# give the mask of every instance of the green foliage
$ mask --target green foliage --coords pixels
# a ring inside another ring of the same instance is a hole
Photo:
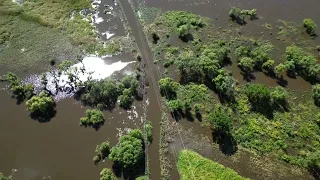
[[[270,97],[270,91],[265,85],[261,84],[248,84],[245,89],[245,92],[244,92],[248,97],[250,102],[255,104],[256,105],[264,105],[269,103]]]
[[[226,109],[222,107],[217,107],[209,114],[208,119],[209,123],[210,122],[213,127],[215,131],[220,132],[222,132],[229,133],[229,132],[232,128],[232,118],[230,114],[227,109]]]
[[[8,72],[8,73],[1,77],[0,76],[0,81],[4,82],[8,82],[9,83],[9,87],[12,92],[13,97],[17,98],[18,101],[22,101],[29,96],[32,96],[34,91],[34,85],[30,84],[23,84],[19,78],[13,73],[12,72]]]
[[[149,180],[149,177],[147,176],[141,176],[135,179],[136,180]]]
[[[172,79],[173,78],[165,77],[167,78],[163,78],[159,80],[159,87],[162,95],[165,96],[166,96],[167,99],[175,99],[176,95],[176,91],[178,87],[179,84]]]
[[[138,139],[129,135],[125,135],[120,137],[119,143],[114,147],[113,146],[109,155],[109,159],[116,162],[120,163],[124,168],[132,167],[136,165],[142,160],[144,152],[143,151],[143,147],[141,139]]]
[[[242,25],[246,24],[245,17],[248,16],[252,20],[256,18],[257,18],[257,9],[247,10],[241,10],[241,9],[236,7],[232,7],[230,11],[229,10],[229,15],[232,20],[237,22],[238,24]]]
[[[284,88],[280,86],[276,86],[278,87],[273,88],[271,92],[270,93],[270,98],[273,103],[278,103],[285,102],[289,95],[288,94],[288,93],[285,88]]]
[[[320,73],[320,66],[317,61],[317,60],[314,56],[309,54],[305,52],[300,48],[296,46],[292,45],[294,46],[288,46],[286,49],[286,58],[287,60],[286,63],[285,63],[289,70],[295,71],[301,76],[305,77],[314,78]]]
[[[238,64],[244,71],[249,72],[253,71],[254,65],[255,65],[255,61],[251,58],[247,57],[242,57],[244,58],[241,58],[239,62],[238,63]]]
[[[283,77],[283,76],[287,70],[288,69],[287,66],[281,63],[275,67],[274,70],[277,76],[279,77]]]
[[[214,78],[213,81],[215,85],[216,89],[220,95],[221,94],[224,95],[228,97],[232,97],[234,93],[234,91],[235,81],[233,77],[229,75],[229,74],[225,69],[221,69],[220,71],[219,69],[219,75]]]
[[[108,141],[106,141],[104,142],[99,145],[97,145],[95,151],[96,155],[93,159],[94,163],[98,163],[99,161],[104,160],[107,156],[108,158],[108,156],[110,152],[110,145]]]
[[[178,100],[170,100],[168,103],[168,107],[173,111],[181,111],[183,109],[184,105],[184,104],[181,100],[177,99]]]
[[[132,98],[132,94],[130,90],[131,89],[125,89],[123,92],[123,94],[119,96],[119,103],[120,107],[122,107],[126,109],[130,108],[134,101],[133,96]]]
[[[312,96],[316,104],[320,104],[320,84],[319,84],[312,86]]]
[[[84,102],[92,106],[96,106],[98,104],[102,104],[105,106],[109,107],[113,107],[116,103],[118,96],[118,91],[115,80],[109,79],[103,79],[105,80],[95,81],[89,81],[87,85],[83,91],[84,91],[84,95],[81,97]]]
[[[90,109],[86,110],[86,116],[81,118],[80,121],[80,126],[91,126],[96,128],[100,126],[100,125],[104,123],[105,119],[103,112],[99,111],[101,110],[93,109]]]
[[[5,176],[0,172],[0,180],[12,180],[13,179],[12,175],[11,175],[7,177]]]
[[[275,61],[270,59],[268,60],[262,64],[262,69],[266,71],[267,72],[268,72],[272,70],[273,70],[275,62]]]
[[[180,174],[182,180],[189,180],[193,179],[202,180],[216,179],[223,180],[243,180],[246,178],[243,178],[237,174],[234,170],[227,168],[222,165],[205,158],[194,152],[189,150],[183,150],[179,152],[178,165],[178,170]]]
[[[140,139],[142,142],[144,139],[143,134],[141,130],[139,129],[134,129],[130,130],[130,131],[128,135],[135,138]]]
[[[38,95],[34,96],[26,102],[27,109],[32,113],[36,113],[41,115],[45,115],[48,113],[53,111],[55,107],[55,102],[53,99],[47,92],[43,91]]]
[[[308,18],[307,18],[303,20],[303,24],[306,29],[307,33],[311,35],[314,35],[315,33],[315,29],[316,31],[317,26],[312,19]]]
[[[153,130],[152,124],[149,120],[146,124],[146,125],[145,129],[147,134],[147,138],[149,142],[152,142],[153,138],[152,133],[152,128]]]
[[[117,179],[111,170],[107,168],[103,168],[101,172],[100,173],[100,180],[117,180]]]

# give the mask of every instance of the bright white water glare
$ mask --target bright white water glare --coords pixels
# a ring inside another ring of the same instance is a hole
[[[87,80],[90,75],[93,80],[98,80],[106,78],[110,76],[115,72],[119,71],[126,67],[129,64],[134,62],[121,62],[121,61],[110,64],[107,64],[104,59],[103,59],[99,57],[95,57],[91,56],[92,57],[85,57],[82,62],[83,63],[80,62],[72,66],[72,70],[75,66],[79,71],[78,75],[79,79],[83,82]],[[49,90],[55,94],[55,100],[60,100],[64,98],[70,97],[74,95],[75,94],[69,90],[71,90],[69,85],[67,85],[68,77],[66,74],[62,74],[59,79],[58,86],[63,88],[64,91],[60,91],[56,92],[56,85],[54,82],[54,78],[53,73],[57,74],[57,70],[53,72],[48,72],[46,73],[48,81],[47,88]],[[41,79],[41,75],[37,74],[29,76],[25,80],[25,82],[34,84],[36,90],[40,90],[42,88]],[[84,66],[85,67],[85,71],[84,73],[80,72],[80,68]]]

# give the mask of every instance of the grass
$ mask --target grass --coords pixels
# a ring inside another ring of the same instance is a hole
[[[232,104],[223,104],[219,103],[217,97],[208,83],[205,88],[196,87],[200,84],[193,84],[189,81],[180,85],[177,91],[177,99],[190,102],[192,110],[192,116],[195,116],[195,104],[200,109],[200,113],[202,117],[202,125],[209,125],[206,119],[208,115],[216,105],[221,106],[230,106],[233,111],[234,120],[231,134],[237,143],[257,154],[262,155],[270,155],[291,164],[304,168],[309,168],[311,158],[314,158],[319,151],[320,147],[320,129],[318,120],[314,117],[320,117],[319,112],[319,108],[315,106],[310,93],[289,91],[290,95],[288,99],[289,109],[280,111],[276,110],[270,113],[270,116],[253,111],[252,107],[247,96],[243,93],[241,85],[235,86],[236,91],[235,102]],[[266,52],[268,56],[276,61],[276,64],[282,61],[285,54],[284,50],[278,54],[274,51],[280,51],[281,47],[277,46],[270,41],[244,34],[239,35],[236,28],[220,30],[215,28],[210,25],[210,21],[205,18],[187,12],[177,11],[169,11],[162,14],[158,14],[155,20],[149,24],[144,24],[144,29],[155,57],[157,64],[162,65],[162,62],[165,68],[174,66],[175,58],[184,51],[193,51],[196,55],[197,47],[218,40],[224,40],[233,53],[229,54],[233,57],[236,46],[243,45],[251,47],[258,47],[259,52]],[[308,51],[315,46],[312,42],[301,35],[302,29],[294,23],[283,21],[279,21],[278,32],[277,36],[283,43],[281,44],[287,46],[294,44]],[[186,43],[178,40],[177,27],[182,23],[189,22],[190,19],[202,20],[207,23],[205,29],[192,29],[191,33],[194,39]],[[152,37],[155,32],[160,39],[155,44]],[[180,77],[174,72],[169,72],[168,75],[173,75],[178,82]],[[263,28],[271,29],[273,25],[265,24]],[[320,164],[319,159],[316,159],[316,164]],[[235,59],[231,59],[232,63],[236,63]]]
[[[83,50],[88,53],[93,54],[98,53],[99,55],[114,54],[118,53],[120,43],[116,44],[115,43],[105,46],[99,39],[95,28],[91,23],[90,17],[84,17],[80,14],[80,10],[92,8],[89,0],[41,0],[37,1],[29,0],[25,0],[21,6],[9,0],[0,0],[0,63],[6,66],[10,69],[26,69],[30,68],[39,69],[45,69],[48,62],[52,59],[64,60],[65,59],[73,59]]]
[[[179,152],[178,167],[179,172],[182,180],[189,180],[193,179],[202,180],[214,179],[225,180],[242,180],[246,179],[237,174],[233,169],[227,168],[220,164],[212,161],[203,157],[196,153],[189,150],[183,150]]]

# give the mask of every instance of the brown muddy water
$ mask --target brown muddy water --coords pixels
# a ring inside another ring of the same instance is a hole
[[[95,166],[92,160],[96,146],[107,139],[112,145],[116,144],[120,134],[131,128],[141,127],[142,102],[136,102],[132,111],[126,111],[117,108],[112,112],[105,112],[106,120],[105,124],[97,131],[92,128],[79,127],[79,120],[84,114],[87,108],[78,103],[72,98],[65,99],[58,102],[56,116],[49,123],[40,123],[30,118],[24,104],[16,105],[16,101],[11,98],[8,90],[0,90],[0,112],[1,116],[0,125],[0,141],[2,145],[0,152],[0,171],[7,175],[11,174],[13,168],[17,170],[14,177],[18,180],[38,180],[48,177],[59,180],[66,180],[75,179],[79,180],[98,179],[101,169],[105,167],[111,168],[112,162],[108,160]],[[246,31],[259,32],[264,31],[256,27],[253,23],[262,24],[267,23],[271,24],[276,23],[279,18],[300,23],[306,16],[311,18],[319,25],[320,21],[317,9],[319,5],[319,0],[302,1],[298,0],[271,0],[267,1],[259,0],[252,1],[240,0],[235,1],[201,0],[145,0],[147,5],[165,10],[185,10],[212,18],[216,26],[228,27],[228,11],[233,5],[248,9],[257,8],[260,19],[246,25]],[[210,131],[193,123],[180,121],[186,132],[192,129],[189,135],[183,134],[187,148],[191,148],[208,157],[236,170],[241,175],[255,179],[265,179],[259,172],[263,167],[254,163],[250,154],[241,151],[239,156],[224,156],[218,148],[211,148],[212,139],[206,140],[207,145],[201,146],[197,142],[202,142],[198,135],[206,139],[210,136]],[[150,86],[147,90],[149,104],[146,117],[153,123],[153,142],[149,148],[149,152],[151,179],[155,180],[160,179],[159,150],[159,126],[161,111],[157,86],[152,82],[160,77],[151,77],[156,73],[155,67],[147,63],[147,73]],[[125,28],[119,14],[120,8],[114,5],[114,0],[102,0],[98,15],[104,20],[96,25],[104,40],[112,38],[111,33],[115,36],[121,36],[125,34]],[[144,59],[152,60],[150,49],[146,45],[146,40],[127,0],[121,0],[130,26],[139,48],[142,52]],[[310,85],[302,80],[288,80],[288,87],[294,89],[310,89]],[[258,72],[256,81],[275,86],[275,81]],[[173,153],[173,164],[172,179],[179,179],[175,164],[177,154]],[[178,138],[170,147],[176,152],[182,148],[181,142]],[[111,5],[115,9],[114,14],[104,14],[105,5]],[[241,82],[240,70],[231,66],[232,71],[237,78]],[[132,71],[134,66],[129,66],[120,71],[120,76]],[[267,172],[271,175],[266,179],[286,179],[279,175],[272,175],[274,172]],[[307,175],[293,176],[289,179],[312,179]],[[255,169],[248,169],[247,166],[260,167]],[[319,37],[315,41],[320,44]],[[1,74],[7,71],[2,69]],[[125,56],[120,59],[127,59]],[[18,75],[27,75],[22,73]]]

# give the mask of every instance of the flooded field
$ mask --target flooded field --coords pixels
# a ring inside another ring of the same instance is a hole
[[[72,93],[64,93],[54,96],[57,103],[57,113],[49,122],[41,123],[31,118],[23,103],[18,105],[16,100],[12,98],[5,84],[1,84],[0,97],[1,101],[0,106],[0,140],[3,146],[0,150],[0,171],[5,175],[13,174],[14,179],[21,180],[34,180],[49,179],[66,180],[75,179],[80,180],[99,179],[102,168],[112,168],[113,162],[109,160],[94,165],[95,147],[102,142],[108,140],[112,146],[116,145],[121,135],[126,134],[130,129],[143,128],[143,103],[147,102],[146,118],[153,124],[153,141],[147,149],[149,162],[150,179],[155,180],[161,179],[161,156],[159,152],[161,145],[161,134],[163,130],[163,123],[161,118],[165,110],[159,88],[158,82],[164,74],[164,69],[153,62],[154,54],[148,45],[148,39],[138,18],[140,3],[144,2],[147,8],[156,8],[161,11],[178,10],[188,11],[203,16],[211,18],[215,28],[220,29],[237,28],[235,34],[242,34],[252,37],[267,39],[277,46],[273,57],[276,62],[283,62],[282,54],[285,50],[287,40],[277,38],[277,26],[282,25],[278,20],[291,21],[302,25],[303,18],[310,17],[320,26],[320,18],[317,11],[319,4],[318,0],[310,0],[306,1],[296,0],[285,1],[273,0],[266,1],[260,0],[251,1],[239,0],[229,1],[207,0],[147,0],[143,1],[127,0],[102,0],[92,2],[93,7],[98,8],[96,12],[86,11],[81,13],[91,14],[92,22],[97,29],[99,37],[106,43],[120,37],[130,37],[133,41],[132,51],[136,46],[142,58],[142,72],[146,74],[146,95],[144,100],[134,102],[132,108],[127,110],[117,107],[110,111],[104,111],[106,120],[103,126],[98,130],[88,127],[79,127],[79,121],[89,107],[85,106],[74,98]],[[176,180],[181,178],[176,167],[178,154],[181,149],[191,149],[206,157],[211,159],[237,171],[241,176],[253,179],[284,179],[300,180],[316,179],[305,170],[286,164],[271,156],[259,156],[235,144],[235,154],[226,154],[213,137],[211,129],[202,125],[200,121],[193,122],[183,119],[176,121],[175,117],[168,111],[170,132],[169,152],[170,164],[170,179]],[[108,77],[120,78],[135,72],[137,68],[137,60],[129,50],[119,55],[100,57],[96,54],[85,54],[82,64],[90,71],[95,71],[92,75],[93,79],[102,79]],[[258,15],[258,20],[250,21],[245,26],[241,26],[229,20],[228,11],[235,6],[246,9],[257,9]],[[26,82],[32,83],[40,87],[40,75],[44,70],[13,69],[4,65],[1,71],[1,75],[9,71],[13,71]],[[312,85],[300,77],[292,78],[285,76],[287,83],[286,87],[291,90],[301,92],[310,91]],[[253,82],[273,87],[278,85],[277,80],[266,76],[263,72],[255,72]],[[241,71],[235,62],[235,57],[231,57],[232,64],[227,67],[240,85],[246,83]],[[302,32],[303,37],[309,42],[320,45],[320,37],[312,39]],[[170,67],[168,73],[179,79],[174,69]],[[178,46],[184,46],[178,38],[174,43]],[[267,23],[272,25],[273,29],[267,29],[263,26]],[[80,63],[73,65],[81,67]],[[316,34],[320,34],[319,27]],[[83,79],[88,78],[84,74]],[[311,50],[314,54],[316,49]],[[79,53],[79,49],[74,51]],[[66,56],[71,58],[75,56]]]

